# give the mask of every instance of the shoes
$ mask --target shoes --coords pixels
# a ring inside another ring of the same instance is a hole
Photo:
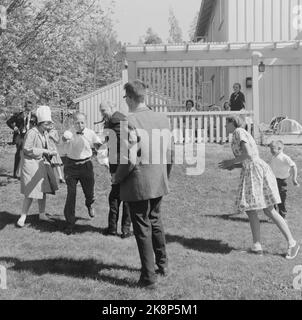
[[[137,282],[137,286],[141,288],[143,288],[149,290],[155,290],[156,288],[156,283],[154,282],[149,282],[141,279]]]
[[[50,221],[50,217],[51,215],[47,213],[41,213],[43,214],[39,214],[39,220],[44,221]]]
[[[91,218],[94,218],[95,216],[95,212],[93,207],[88,207],[88,213]]]
[[[64,179],[60,179],[59,182],[62,184],[66,184],[66,181]]]
[[[253,248],[249,248],[251,249],[247,250],[248,253],[255,254],[261,256],[263,256],[263,250],[262,249],[258,250],[257,250]]]
[[[124,239],[131,237],[133,234],[132,232],[126,232],[128,233],[123,233],[121,234],[121,238]]]
[[[118,232],[113,230],[107,229],[104,231],[104,235],[109,236],[117,236],[118,234],[116,233]]]
[[[26,215],[21,215],[21,216],[17,222],[16,225],[17,227],[22,228],[25,226]]]
[[[169,269],[166,267],[162,267],[158,268],[155,272],[157,272],[155,273],[161,276],[166,277],[169,275]]]
[[[288,250],[286,257],[286,259],[290,260],[294,259],[297,255],[299,251],[300,247],[298,243],[296,243],[296,245],[292,247],[289,247]]]
[[[67,235],[70,235],[74,233],[74,228],[72,226],[68,226],[64,229],[64,233]]]

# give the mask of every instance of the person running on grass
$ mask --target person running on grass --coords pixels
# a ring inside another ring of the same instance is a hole
[[[236,201],[236,206],[239,211],[245,211],[249,218],[253,239],[253,246],[251,250],[252,253],[263,254],[260,238],[260,223],[258,217],[258,213],[261,209],[275,223],[287,241],[288,245],[288,251],[285,259],[294,259],[297,255],[300,248],[299,244],[295,241],[287,224],[273,206],[281,202],[276,179],[269,165],[259,157],[258,148],[254,139],[243,127],[244,123],[241,117],[237,116],[227,117],[226,126],[227,134],[233,134],[232,144],[231,145],[235,158],[230,160],[225,160],[219,163],[220,168],[228,170],[232,170],[238,167],[242,167],[239,189]]]

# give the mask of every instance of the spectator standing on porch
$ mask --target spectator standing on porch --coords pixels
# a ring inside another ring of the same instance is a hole
[[[244,110],[245,108],[245,103],[246,103],[244,94],[241,91],[241,85],[240,83],[235,83],[233,86],[233,90],[235,91],[231,94],[229,104],[231,112],[232,111],[237,111]]]

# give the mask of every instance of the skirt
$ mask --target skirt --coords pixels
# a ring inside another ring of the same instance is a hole
[[[251,160],[246,160],[243,164],[243,168],[241,172],[240,179],[240,183],[236,200],[235,205],[236,209],[240,212],[259,210],[272,206],[276,204],[281,203],[277,182],[275,177],[270,167],[266,162],[259,158],[255,158]]]

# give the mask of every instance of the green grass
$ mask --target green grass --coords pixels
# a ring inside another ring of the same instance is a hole
[[[286,250],[286,242],[275,226],[261,214],[262,241],[267,253],[263,258],[240,252],[251,245],[251,235],[247,217],[243,215],[235,215],[233,207],[239,175],[239,171],[232,172],[220,171],[217,165],[220,160],[231,157],[230,146],[207,145],[206,150],[206,171],[200,176],[185,176],[185,166],[174,167],[171,179],[171,193],[163,200],[162,213],[166,235],[171,276],[159,280],[158,290],[152,292],[134,287],[140,273],[140,264],[135,238],[123,239],[103,236],[101,231],[107,226],[109,181],[109,176],[105,168],[95,165],[97,199],[96,203],[97,217],[90,221],[85,208],[82,190],[78,187],[77,208],[78,224],[75,235],[69,236],[64,235],[61,230],[64,225],[63,210],[66,191],[63,185],[56,196],[49,196],[47,206],[49,212],[55,214],[55,223],[39,222],[36,216],[38,203],[33,204],[28,228],[16,229],[14,225],[20,212],[22,200],[19,190],[19,184],[5,176],[10,174],[13,163],[14,148],[9,146],[0,150],[0,265],[7,266],[8,290],[0,290],[0,299],[196,299],[301,299],[301,292],[294,290],[292,286],[294,265],[302,264],[302,253],[293,261],[287,261],[283,256]],[[295,188],[290,183],[288,201],[289,223],[295,236],[300,240],[302,227],[301,210],[301,189]],[[298,167],[302,168],[302,152],[300,147],[287,147],[286,151],[297,163]],[[268,148],[261,148],[262,157],[267,161],[270,157]],[[302,173],[299,168],[300,178]]]

